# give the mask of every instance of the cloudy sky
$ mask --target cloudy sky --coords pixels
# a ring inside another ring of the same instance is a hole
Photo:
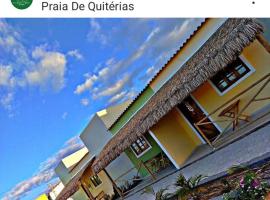
[[[79,149],[82,145],[76,136],[81,132],[96,111],[132,98],[137,94],[200,23],[202,19],[0,19],[0,153],[1,157],[0,166],[0,198],[6,200],[27,199],[32,200],[39,194],[47,188],[48,183],[55,181],[54,168],[63,157]]]

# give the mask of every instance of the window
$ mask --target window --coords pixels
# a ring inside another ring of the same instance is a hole
[[[91,177],[90,178],[91,181],[95,187],[99,186],[102,182],[98,176],[96,175],[95,175]]]
[[[239,58],[225,68],[219,72],[212,78],[211,79],[212,82],[217,88],[220,92],[223,92],[235,83],[249,72],[251,71]]]
[[[135,156],[140,156],[146,151],[150,148],[150,145],[147,140],[143,137],[139,137],[131,146],[131,148],[134,152],[137,155]]]

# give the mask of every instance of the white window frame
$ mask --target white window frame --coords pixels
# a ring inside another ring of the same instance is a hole
[[[203,144],[207,144],[206,140],[201,135],[193,126],[182,112],[177,106],[176,109],[180,115],[184,118],[185,121],[194,132]],[[209,114],[203,107],[195,97],[191,94],[190,95],[190,96],[195,102],[198,106],[205,114],[205,115],[209,117],[208,118],[213,124],[220,132],[221,134],[222,130],[221,127],[215,122],[214,121],[211,116],[208,116]]]
[[[136,157],[136,158],[140,158],[142,156],[152,148],[151,144],[149,142],[145,137],[146,136],[141,136],[146,142],[147,143],[149,147],[142,152],[141,154],[137,155],[137,153],[135,152],[131,146],[130,147],[130,148]]]
[[[244,80],[246,79],[252,74],[256,71],[255,69],[242,54],[241,56],[240,54],[239,59],[251,70],[241,78],[234,83],[223,91],[221,92],[216,86],[209,78],[208,81],[210,84],[215,90],[219,95],[220,96],[222,96],[231,90],[239,84]]]

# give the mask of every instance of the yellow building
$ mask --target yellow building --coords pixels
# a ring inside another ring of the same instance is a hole
[[[123,155],[118,158],[114,164],[96,174],[93,173],[91,165],[95,159],[95,155],[99,154],[106,143],[112,138],[112,134],[108,131],[108,127],[114,122],[130,103],[129,100],[119,105],[109,107],[100,111],[95,114],[80,135],[80,137],[85,146],[85,147],[74,153],[64,158],[60,164],[56,167],[55,171],[58,176],[65,186],[61,193],[57,196],[56,200],[62,200],[69,198],[74,200],[101,199],[115,195],[116,191],[120,193],[119,187],[122,183],[121,182],[117,185],[114,180],[122,174],[122,170],[127,170],[133,167],[133,165],[127,157]],[[121,176],[127,178],[133,177],[136,173],[132,173],[127,177]]]
[[[110,128],[115,135],[107,144],[93,163],[93,170],[97,173],[106,167],[119,155],[144,136],[152,137],[176,168],[181,168],[200,145],[207,144],[214,148],[224,145],[249,131],[258,125],[269,121],[270,106],[269,102],[270,92],[270,69],[269,38],[262,34],[262,26],[256,19],[206,19],[174,55],[118,119]]]
[[[49,200],[46,194],[44,194],[40,195],[40,196],[35,199],[37,200]]]
[[[64,183],[64,188],[56,198],[56,200],[65,199],[69,198],[71,200],[79,200],[98,199],[106,195],[110,196],[114,194],[113,186],[109,178],[106,173],[102,171],[96,175],[92,172],[91,165],[94,158],[90,153],[86,147],[85,147],[62,159],[61,163],[56,167],[55,171],[60,180]]]

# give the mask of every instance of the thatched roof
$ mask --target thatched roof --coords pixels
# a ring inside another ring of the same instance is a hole
[[[225,67],[239,56],[243,49],[255,40],[257,34],[261,33],[263,28],[258,22],[253,19],[248,19],[228,19],[208,40],[174,75],[157,93],[153,95],[143,107],[131,118],[107,144],[92,165],[94,172],[97,173],[107,166],[135,141],[139,137],[145,133],[173,108],[188,96],[192,92],[208,79],[215,75],[219,71]]]
[[[79,190],[80,186],[81,185],[80,180],[85,171],[90,167],[94,160],[95,156],[92,156],[86,163],[70,180],[64,187],[64,188],[57,197],[56,200],[66,200],[74,194]]]
[[[166,67],[168,67],[170,61],[178,52],[184,48],[193,37],[202,27],[208,20],[206,17],[196,28],[184,41],[178,49],[171,57],[171,59],[167,60],[169,61],[162,66],[156,74],[152,77],[151,78],[145,86],[137,95],[130,103],[123,112],[119,115],[117,119],[115,119],[113,123],[108,127],[109,131],[115,124],[117,124],[118,121],[125,113],[138,99],[147,89],[151,84],[161,73]]]

